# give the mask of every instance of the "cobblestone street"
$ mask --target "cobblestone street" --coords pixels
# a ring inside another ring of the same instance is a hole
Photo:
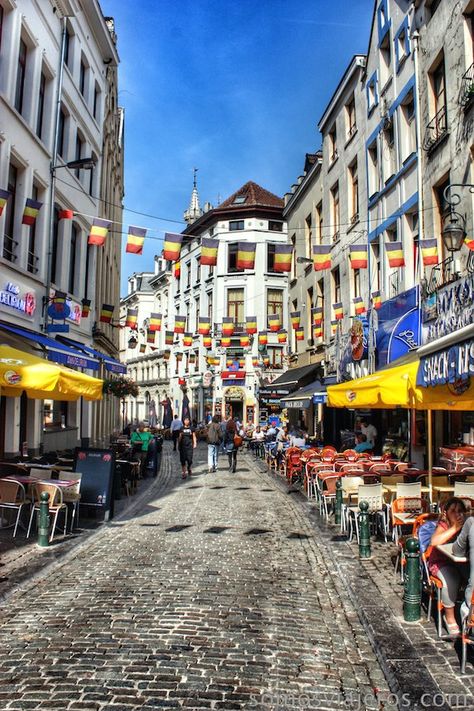
[[[229,474],[222,460],[218,474],[205,474],[205,448],[199,448],[194,477],[182,483],[176,456],[167,449],[160,476],[150,489],[148,505],[101,529],[44,578],[9,598],[2,611],[0,634],[0,707],[7,709],[81,709],[190,708],[195,709],[390,708],[388,687],[355,610],[345,596],[311,524],[297,504],[265,475],[255,474],[250,459],[242,456],[237,475]]]

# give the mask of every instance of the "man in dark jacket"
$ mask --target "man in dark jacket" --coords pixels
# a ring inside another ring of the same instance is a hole
[[[218,416],[214,416],[208,428],[207,440],[208,446],[208,469],[209,473],[217,471],[218,455],[219,447],[222,440],[222,434]]]

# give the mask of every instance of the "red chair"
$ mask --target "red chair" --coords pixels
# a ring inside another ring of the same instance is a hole
[[[356,451],[352,449],[348,449],[343,452],[343,455],[346,461],[350,462],[354,462],[358,460],[359,456],[359,455]]]
[[[303,463],[301,460],[302,450],[296,447],[291,447],[286,450],[285,465],[285,471],[287,482],[291,487],[293,480],[301,476],[303,469]]]
[[[334,462],[334,461],[336,457],[337,451],[334,447],[330,446],[326,446],[322,448],[321,456],[321,460],[324,462]]]

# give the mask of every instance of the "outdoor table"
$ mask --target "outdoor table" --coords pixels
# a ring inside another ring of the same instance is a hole
[[[36,476],[30,476],[18,474],[19,475],[11,475],[0,478],[14,480],[25,485],[30,485],[38,483],[51,484],[57,485],[61,488],[66,488],[73,485],[77,483],[77,479],[70,480],[62,479],[53,480],[49,479],[42,479]]]
[[[453,541],[449,543],[441,544],[434,546],[443,553],[447,557],[453,562],[458,563],[467,563],[469,559],[464,556],[457,556],[453,555],[452,549],[453,545]]]
[[[383,490],[384,490],[392,495],[392,500],[394,495],[396,495],[397,488],[397,484],[388,484],[384,482],[382,484]],[[421,489],[421,494],[429,494],[431,489],[427,486],[422,486]],[[402,514],[397,513],[397,517],[401,516]],[[413,498],[410,496],[408,497],[404,497],[407,498]]]

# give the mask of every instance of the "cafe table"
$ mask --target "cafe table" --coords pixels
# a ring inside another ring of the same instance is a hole
[[[446,543],[435,546],[440,551],[453,562],[458,563],[467,563],[469,559],[465,556],[455,556],[452,550],[453,546],[453,542],[449,542],[451,543]]]

